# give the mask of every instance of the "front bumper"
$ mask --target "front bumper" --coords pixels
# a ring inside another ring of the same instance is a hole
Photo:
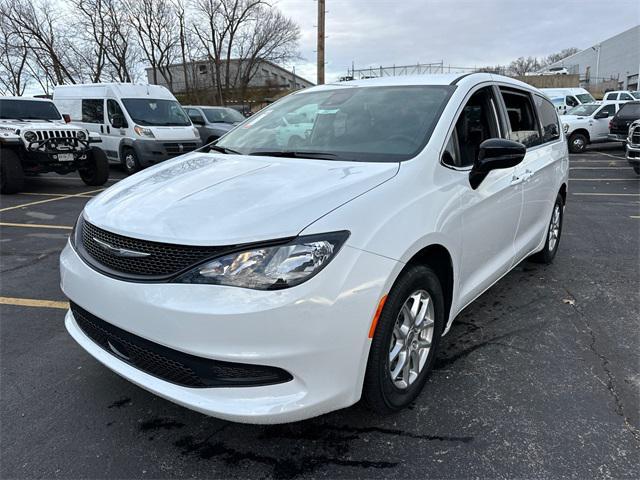
[[[93,356],[115,372],[136,384],[160,396],[196,411],[228,420],[251,423],[281,423],[305,419],[354,404],[360,398],[370,343],[368,332],[376,307],[398,262],[346,246],[321,273],[299,286],[279,291],[259,291],[223,286],[125,282],[102,275],[85,264],[69,244],[61,255],[61,285],[64,292],[74,303],[103,320],[142,338],[185,353],[215,360],[277,367],[289,373],[294,378],[288,382],[256,387],[230,387],[194,388],[177,385],[141,371],[100,347],[81,330],[72,313],[67,313],[65,324],[72,337]]]
[[[609,133],[608,135],[608,139],[612,141],[626,142],[627,140],[627,134],[613,133]]]
[[[133,143],[133,147],[136,152],[137,158],[141,165],[145,167],[159,163],[164,161],[193,151],[202,146],[202,142],[200,138],[195,139],[181,140],[136,139]]]
[[[626,143],[626,157],[628,161],[631,165],[640,165],[640,144],[632,144]]]

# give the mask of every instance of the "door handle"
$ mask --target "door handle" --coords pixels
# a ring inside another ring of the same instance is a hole
[[[100,133],[104,133],[104,126],[102,125],[100,125]]]
[[[110,126],[108,125],[106,126],[107,134],[110,134]]]

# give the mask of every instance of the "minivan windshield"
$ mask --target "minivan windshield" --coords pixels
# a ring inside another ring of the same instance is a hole
[[[590,94],[588,93],[585,93],[581,94],[577,94],[575,95],[577,98],[582,104],[591,102],[595,101],[594,97]]]
[[[212,123],[236,123],[244,121],[245,117],[237,111],[233,109],[229,108],[201,108],[208,121]]]
[[[371,161],[394,162],[408,159],[416,155],[427,142],[455,86],[445,85],[421,86],[337,87],[295,94],[288,96],[253,116],[240,127],[228,133],[214,146],[216,150],[252,155],[284,156],[355,161]]]
[[[601,105],[595,104],[596,105],[590,104],[586,104],[584,105],[580,105],[573,108],[566,112],[567,115],[571,115],[588,116],[594,113]]]
[[[174,100],[155,99],[143,98],[124,98],[122,101],[131,118],[136,124],[144,126],[188,126],[192,123],[178,102]]]
[[[0,99],[0,119],[45,120],[61,120],[62,118],[54,103],[50,101],[22,100],[18,99]]]

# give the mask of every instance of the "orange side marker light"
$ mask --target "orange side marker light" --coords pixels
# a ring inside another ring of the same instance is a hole
[[[370,328],[368,337],[371,339],[373,338],[377,325],[380,316],[387,298],[387,295],[384,295],[381,299],[378,306],[376,311]]]

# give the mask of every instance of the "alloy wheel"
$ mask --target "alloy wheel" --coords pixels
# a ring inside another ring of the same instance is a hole
[[[411,294],[404,303],[395,322],[389,348],[389,374],[393,384],[399,389],[405,390],[416,381],[426,364],[433,338],[435,319],[434,304],[428,292],[424,290],[418,290]]]
[[[549,251],[553,252],[557,244],[559,238],[560,228],[560,220],[561,216],[560,205],[556,203],[553,212],[552,217],[549,228],[548,239],[548,247]]]

